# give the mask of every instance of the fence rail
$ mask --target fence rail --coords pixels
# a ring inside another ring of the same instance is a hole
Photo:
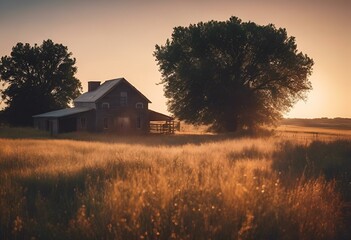
[[[174,134],[176,130],[179,130],[179,123],[175,123],[175,121],[169,121],[171,122],[161,123],[150,123],[149,126],[149,132],[152,133],[169,134]]]

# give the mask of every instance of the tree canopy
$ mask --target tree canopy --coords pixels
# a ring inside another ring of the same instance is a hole
[[[0,61],[0,79],[4,88],[1,92],[2,98],[7,105],[4,111],[4,114],[9,123],[16,125],[30,125],[32,122],[32,115],[68,107],[69,103],[80,94],[82,88],[79,80],[74,76],[77,71],[77,67],[75,67],[76,60],[72,57],[72,53],[68,52],[67,47],[60,44],[56,44],[51,40],[45,40],[39,47],[36,43],[33,47],[28,44],[18,43],[13,48],[10,56],[3,56]]]
[[[168,108],[178,119],[195,124],[210,124],[218,131],[234,131],[240,128],[251,128],[263,124],[273,124],[300,99],[304,99],[311,88],[311,84],[308,78],[312,72],[313,60],[298,50],[294,37],[288,36],[286,29],[276,27],[272,24],[264,26],[258,25],[252,22],[243,22],[238,18],[232,17],[226,21],[211,21],[203,23],[193,24],[188,27],[174,27],[170,41],[168,38],[164,46],[157,45],[154,54],[160,70],[164,87],[165,95],[168,99]]]

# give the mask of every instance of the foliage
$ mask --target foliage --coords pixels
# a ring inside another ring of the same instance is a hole
[[[169,111],[181,120],[196,124],[212,124],[216,130],[235,131],[238,127],[251,128],[260,124],[271,124],[276,122],[296,101],[305,97],[305,93],[312,88],[308,78],[312,72],[313,60],[302,53],[298,52],[294,37],[288,37],[286,30],[281,28],[277,29],[274,25],[261,26],[251,22],[244,22],[233,16],[227,21],[223,22],[213,21],[182,27],[174,28],[171,40],[167,40],[164,46],[157,45],[154,54],[158,63],[163,79],[165,95],[168,99]]]
[[[33,115],[49,111],[67,107],[71,100],[75,98],[80,94],[81,83],[74,75],[78,69],[74,66],[76,61],[68,51],[66,47],[61,44],[56,44],[51,40],[45,40],[39,47],[36,43],[33,47],[28,44],[18,43],[13,48],[10,56],[2,56],[0,63],[0,79],[5,89],[1,90],[2,97],[7,106],[4,113],[9,122],[14,125],[31,125]]]
[[[281,184],[284,173],[279,174],[271,168],[271,157],[280,139],[273,138],[263,138],[221,139],[208,136],[211,140],[193,144],[189,143],[188,136],[182,139],[171,136],[165,136],[158,138],[143,136],[135,143],[136,137],[123,137],[123,141],[106,143],[65,140],[34,140],[0,139],[0,239],[184,239],[339,239],[344,230],[341,220],[343,202],[333,183],[319,177],[295,182],[287,187]]]

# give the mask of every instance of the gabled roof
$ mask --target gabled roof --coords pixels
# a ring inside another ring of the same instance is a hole
[[[54,118],[67,116],[79,113],[86,112],[92,110],[92,108],[82,107],[76,107],[72,108],[62,109],[59,110],[48,112],[41,114],[35,115],[32,117],[38,117],[36,118],[45,117],[52,117]]]
[[[102,84],[95,90],[90,92],[87,92],[81,95],[74,100],[74,102],[89,102],[89,103],[97,101],[108,93],[116,86],[122,82],[124,82],[128,84],[144,98],[150,103],[152,102],[148,99],[146,97],[124,78],[118,78],[116,79],[108,80],[106,81]]]

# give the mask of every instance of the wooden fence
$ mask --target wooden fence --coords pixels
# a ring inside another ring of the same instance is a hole
[[[160,122],[154,123],[150,123],[149,126],[149,132],[151,133],[168,134],[174,134],[177,129],[179,132],[180,127],[180,123],[179,122],[171,121],[165,121],[167,122],[159,123]]]

